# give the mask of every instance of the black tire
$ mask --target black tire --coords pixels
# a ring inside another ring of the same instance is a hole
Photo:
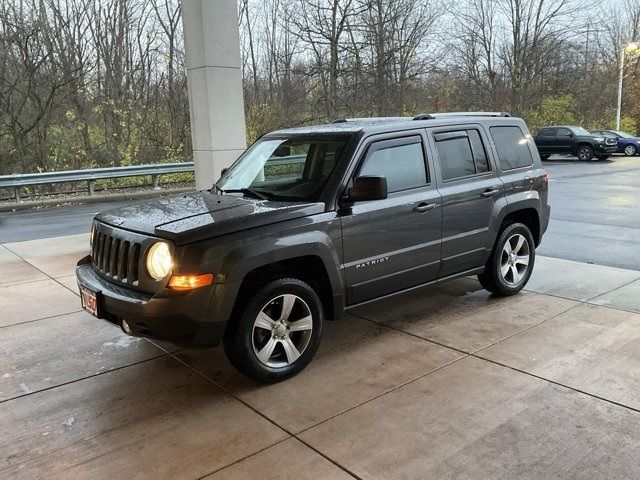
[[[293,377],[305,368],[314,356],[319,345],[323,328],[324,314],[321,300],[315,290],[302,280],[291,278],[279,278],[270,281],[249,298],[245,306],[239,312],[239,316],[228,325],[223,342],[226,355],[232,365],[238,370],[248,376],[259,381],[273,383]],[[305,308],[309,310],[312,321],[312,328],[303,332],[285,331],[286,338],[277,336],[277,332],[254,326],[259,314],[265,309],[273,308],[274,318],[284,307],[279,303],[285,294],[297,297],[290,314],[307,316]],[[276,343],[270,358],[275,358],[274,363],[280,358],[280,362],[288,363],[290,357],[284,344],[290,337],[291,341],[308,331],[310,335],[299,357],[291,363],[280,365],[268,365],[259,359],[255,348],[260,348],[257,342],[264,342],[263,347],[270,342]]]
[[[550,155],[551,154],[540,154],[540,156],[541,160],[545,161],[549,159]]]
[[[491,254],[485,266],[485,271],[477,276],[483,288],[494,294],[501,296],[507,296],[515,294],[522,290],[528,281],[534,268],[535,260],[535,243],[531,231],[525,224],[519,223],[512,223],[504,226],[498,236]],[[527,243],[529,256],[527,268],[520,280],[514,283],[510,282],[504,277],[502,273],[504,249],[507,241],[519,235],[522,236]]]
[[[625,156],[633,156],[637,155],[637,148],[633,145],[628,145],[624,148],[624,152]]]
[[[593,157],[594,153],[592,147],[588,145],[580,145],[576,151],[576,155],[580,161],[591,161]]]

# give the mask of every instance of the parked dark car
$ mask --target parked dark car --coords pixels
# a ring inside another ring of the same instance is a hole
[[[573,126],[548,126],[539,129],[535,137],[535,143],[542,159],[546,160],[553,154],[577,156],[580,161],[589,161],[595,157],[600,160],[604,160],[617,151],[616,141],[610,137],[595,137],[588,131],[581,127]]]
[[[636,137],[622,131],[612,130],[600,130],[591,132],[594,136],[609,137],[615,138],[617,143],[617,153],[623,153],[627,156],[633,156],[640,153],[640,137]]]
[[[332,124],[276,131],[259,138],[210,190],[152,200],[96,215],[91,232],[91,254],[78,262],[77,275],[83,307],[94,315],[122,328],[127,334],[167,341],[186,347],[210,347],[222,342],[229,360],[239,370],[256,379],[271,382],[294,376],[310,362],[319,344],[325,320],[340,320],[346,310],[418,287],[476,274],[484,288],[498,295],[513,295],[525,287],[534,267],[535,251],[549,222],[548,178],[524,121],[503,114],[426,114],[411,118],[342,120]]]

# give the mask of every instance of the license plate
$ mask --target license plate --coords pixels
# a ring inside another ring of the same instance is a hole
[[[89,313],[97,317],[98,315],[98,303],[97,294],[83,286],[80,286],[81,302],[82,308]]]

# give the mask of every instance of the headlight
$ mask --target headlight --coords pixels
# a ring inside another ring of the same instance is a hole
[[[605,140],[605,138],[603,137],[594,137],[595,140],[599,142],[604,142]]]
[[[151,246],[148,252],[146,264],[149,273],[155,280],[160,280],[166,277],[170,272],[173,266],[173,262],[169,246],[164,242],[157,242]]]

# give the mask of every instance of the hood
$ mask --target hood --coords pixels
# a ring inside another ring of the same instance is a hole
[[[197,241],[238,231],[324,212],[325,207],[324,203],[267,201],[231,195],[220,195],[205,191],[163,197],[100,213],[96,218],[100,221],[109,225],[144,234],[154,235],[172,240],[178,244]]]

